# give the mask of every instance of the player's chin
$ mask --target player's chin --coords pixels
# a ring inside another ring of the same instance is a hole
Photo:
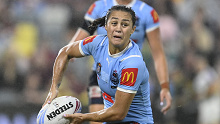
[[[122,44],[123,40],[122,40],[116,39],[118,40],[113,40],[112,45],[113,43],[114,47],[118,48],[122,47]]]

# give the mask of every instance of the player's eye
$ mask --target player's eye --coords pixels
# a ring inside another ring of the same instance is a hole
[[[123,27],[127,27],[129,25],[127,23],[123,23],[122,26]]]
[[[111,23],[113,26],[117,25],[117,22],[113,22]]]

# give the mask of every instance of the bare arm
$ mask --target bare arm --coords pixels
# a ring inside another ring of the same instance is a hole
[[[64,116],[73,120],[71,122],[75,124],[75,123],[78,124],[82,123],[84,121],[94,121],[101,122],[116,121],[123,120],[127,114],[131,103],[132,103],[133,97],[134,99],[135,94],[127,93],[117,90],[116,93],[115,98],[115,102],[112,107],[98,111],[99,112],[87,113],[88,114],[77,113],[70,115],[68,115]]]
[[[161,110],[164,113],[168,112],[167,111],[171,106],[172,99],[169,90],[169,81],[168,70],[166,58],[161,41],[160,36],[160,29],[158,28],[152,31],[147,33],[148,38],[151,49],[152,53],[151,51],[154,61],[155,68],[157,75],[157,76],[161,86],[160,99],[162,104],[164,97],[166,100],[167,105]]]
[[[83,57],[79,50],[79,41],[72,43],[68,45],[67,45],[61,49],[60,50],[55,60],[55,62],[53,67],[53,71],[52,82],[50,90],[45,102],[43,105],[43,107],[46,103],[50,103],[53,99],[57,97],[59,85],[61,84],[62,77],[68,63],[69,59],[70,59],[74,57]]]
[[[77,31],[69,43],[69,44],[79,40],[83,40],[85,38],[89,36],[89,33],[85,30],[82,28],[78,28]]]
[[[160,83],[161,84],[167,82],[169,82],[168,71],[166,60],[165,54],[163,48],[160,37],[159,28],[156,29],[148,33],[147,34],[149,42],[151,49],[152,53],[151,51],[154,60],[156,72],[158,77],[158,79]]]
[[[78,28],[77,32],[75,34],[72,39],[69,43],[72,43],[76,41],[81,40],[89,36],[90,35],[89,32],[82,28]],[[103,104],[89,104],[89,112],[93,112],[101,110],[105,107],[104,106]],[[90,124],[100,124],[102,123],[96,122],[90,122]],[[74,58],[69,61],[73,62],[74,60]]]

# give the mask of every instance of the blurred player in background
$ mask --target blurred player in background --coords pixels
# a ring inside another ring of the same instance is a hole
[[[143,44],[146,39],[148,39],[151,50],[158,79],[161,86],[160,96],[161,106],[165,98],[166,104],[161,110],[161,112],[166,113],[171,106],[172,96],[171,98],[170,92],[168,88],[163,88],[163,86],[168,87],[169,83],[168,69],[165,54],[162,45],[160,37],[159,17],[156,11],[150,6],[142,1],[138,0],[98,0],[91,5],[84,17],[84,21],[83,26],[79,27],[77,31],[70,42],[71,43],[76,41],[81,40],[95,33],[100,34],[107,34],[106,30],[102,27],[98,27],[97,30],[89,30],[88,26],[90,25],[92,21],[105,15],[109,8],[115,5],[125,5],[131,7],[135,11],[136,15],[136,22],[135,24],[136,28],[135,32],[131,35],[131,39],[136,42],[140,49],[142,49]],[[103,109],[103,103],[102,94],[97,82],[96,65],[94,64],[92,73],[90,77],[89,90],[89,111],[92,112]]]

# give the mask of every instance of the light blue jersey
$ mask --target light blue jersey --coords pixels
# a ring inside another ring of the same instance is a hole
[[[159,27],[159,17],[156,11],[150,6],[142,1],[138,0],[133,0],[128,6],[133,7],[131,8],[135,11],[136,17],[137,19],[135,24],[136,28],[134,33],[131,35],[131,39],[138,45],[141,50],[144,42],[146,37],[146,33],[151,31]],[[106,15],[107,11],[113,6],[119,4],[115,1],[117,0],[99,0],[92,4],[84,17],[85,20],[93,21],[98,18],[100,18]],[[98,27],[97,30],[97,34],[107,34],[107,33],[104,27]],[[95,69],[96,65],[94,63],[93,67],[93,71]]]
[[[99,85],[102,91],[104,102],[105,108],[108,108],[112,106],[115,100],[115,94],[117,89],[123,92],[130,93],[135,93],[135,96],[131,104],[127,115],[122,122],[133,121],[143,124],[153,123],[153,119],[151,105],[150,96],[149,81],[148,83],[149,78],[149,74],[144,61],[141,53],[137,44],[135,44],[132,40],[129,44],[124,50],[117,54],[111,55],[109,51],[109,40],[107,35],[97,35],[88,37],[81,41],[79,47],[81,54],[85,56],[92,55],[94,59],[96,66],[96,71]]]
[[[131,35],[131,39],[136,43],[137,43],[141,50],[146,37],[146,33],[151,31],[159,27],[159,17],[157,13],[152,7],[145,3],[139,0],[133,0],[128,6],[132,7],[136,15],[136,17],[137,19],[135,24],[136,28],[135,32]],[[85,18],[85,20],[93,21],[98,18],[105,16],[108,10],[109,9],[113,6],[119,4],[115,1],[117,0],[98,0],[93,4],[91,5],[84,18]],[[97,34],[107,34],[107,33],[104,27],[98,27],[97,32]]]

